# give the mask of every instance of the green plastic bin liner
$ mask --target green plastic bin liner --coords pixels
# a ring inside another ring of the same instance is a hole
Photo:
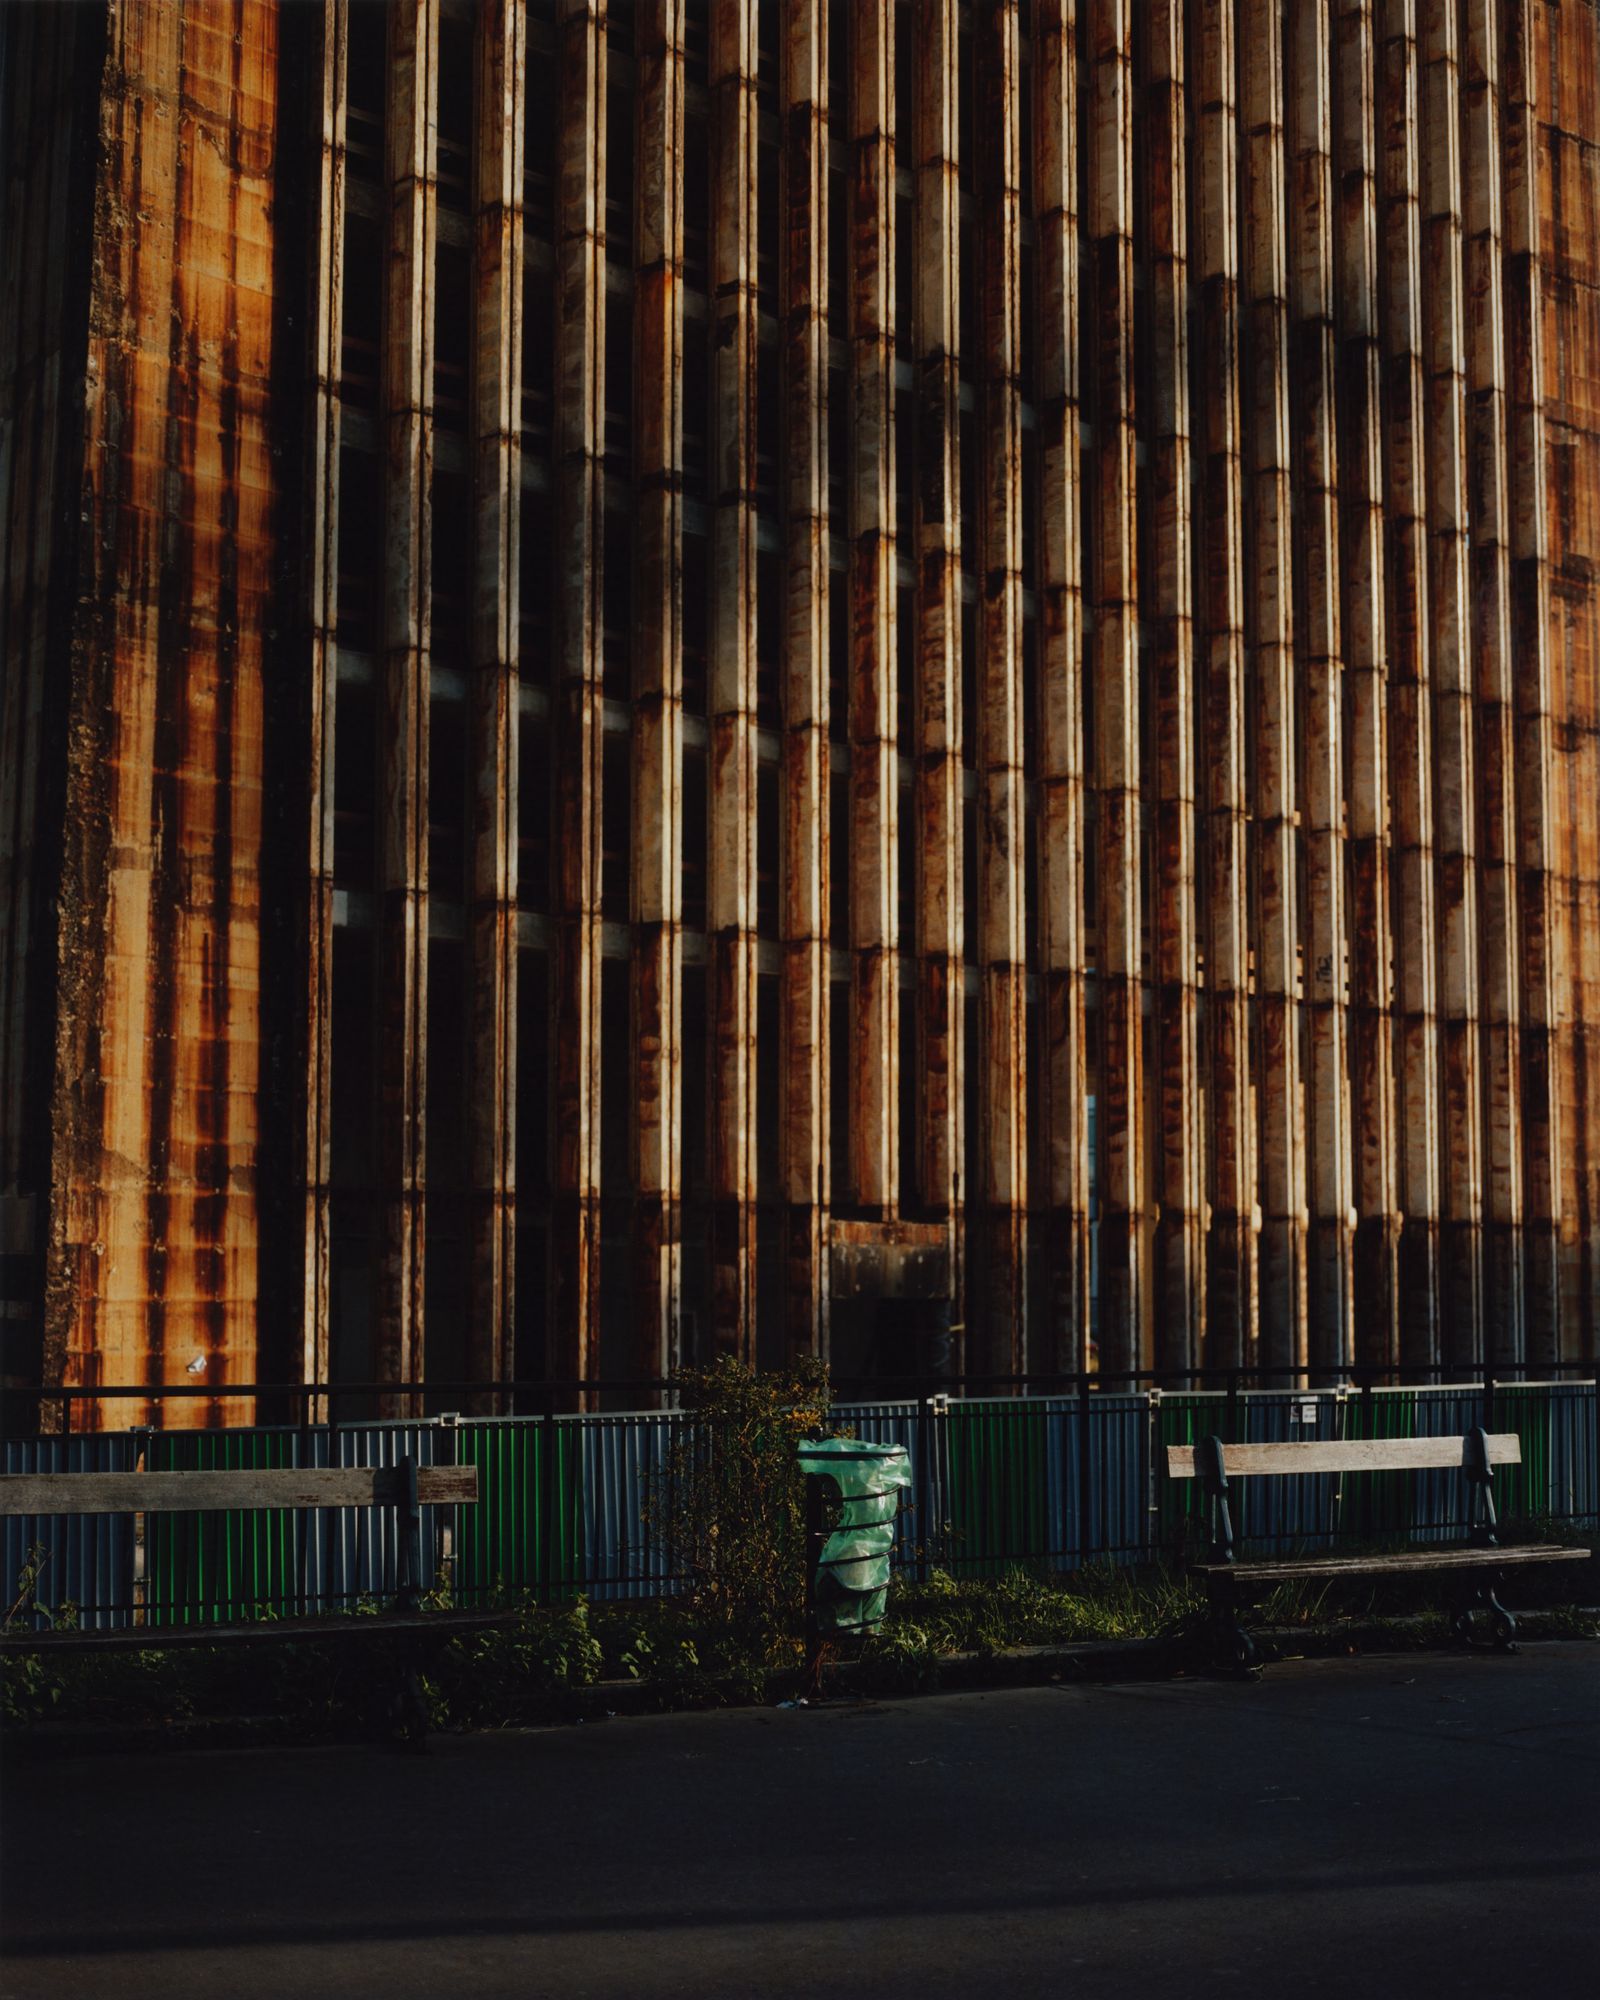
[[[798,1455],[804,1473],[829,1479],[838,1487],[842,1504],[838,1523],[822,1547],[814,1586],[813,1609],[819,1633],[860,1633],[878,1624],[884,1616],[900,1491],[912,1482],[909,1458],[903,1445],[875,1445],[846,1437],[801,1442]]]

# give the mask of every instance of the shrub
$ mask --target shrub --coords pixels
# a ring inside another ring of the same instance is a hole
[[[715,1641],[728,1666],[742,1661],[759,1668],[792,1663],[798,1653],[805,1603],[804,1482],[796,1454],[800,1440],[826,1433],[831,1396],[825,1365],[805,1356],[786,1369],[758,1375],[729,1356],[704,1369],[684,1371],[675,1379],[687,1420],[677,1427],[663,1467],[653,1482],[644,1514],[687,1586],[689,1617]]]

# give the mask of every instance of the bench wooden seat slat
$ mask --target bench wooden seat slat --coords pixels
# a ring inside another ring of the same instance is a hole
[[[1466,1440],[1457,1436],[1228,1444],[1223,1445],[1224,1465],[1228,1475],[1307,1474],[1463,1467]],[[1490,1465],[1518,1464],[1522,1461],[1518,1434],[1493,1434],[1487,1440]],[[1168,1473],[1175,1480],[1195,1477],[1195,1447],[1191,1445],[1168,1446]]]
[[[181,1646],[228,1646],[259,1641],[357,1641],[389,1636],[445,1635],[500,1626],[517,1615],[503,1610],[450,1610],[406,1614],[387,1611],[379,1615],[324,1615],[286,1619],[262,1619],[236,1624],[153,1625],[97,1630],[12,1631],[0,1635],[0,1652],[164,1650]]]
[[[285,1509],[341,1508],[399,1504],[404,1499],[405,1469],[394,1467],[281,1468],[112,1473],[0,1474],[0,1517]],[[479,1493],[476,1465],[423,1467],[418,1470],[418,1499],[424,1505],[475,1504]]]
[[[1205,1575],[1232,1575],[1256,1581],[1289,1579],[1357,1573],[1378,1575],[1476,1568],[1498,1569],[1518,1564],[1588,1560],[1588,1549],[1541,1545],[1497,1547],[1459,1547],[1447,1545],[1421,1551],[1383,1555],[1246,1561],[1229,1564],[1194,1564],[1195,1573]]]

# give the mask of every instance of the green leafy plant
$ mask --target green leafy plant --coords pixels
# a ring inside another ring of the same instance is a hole
[[[804,1481],[796,1456],[799,1440],[827,1433],[831,1394],[825,1365],[805,1356],[784,1370],[758,1374],[727,1356],[704,1369],[684,1371],[676,1380],[685,1414],[648,1496],[644,1516],[687,1585],[687,1616],[713,1640],[724,1672],[792,1664],[798,1656],[805,1602]]]

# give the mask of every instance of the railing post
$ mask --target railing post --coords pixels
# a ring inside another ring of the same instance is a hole
[[[556,1442],[554,1389],[546,1385],[541,1418],[539,1483],[540,1501],[538,1600],[544,1606],[551,1602],[556,1541],[554,1523],[555,1499],[557,1488],[555,1468]]]
[[[421,1519],[417,1459],[408,1451],[400,1457],[397,1467],[401,1482],[397,1500],[400,1515],[399,1572],[396,1606],[399,1611],[412,1613],[416,1609],[421,1569]]]
[[[805,1585],[805,1682],[809,1689],[820,1691],[821,1645],[816,1602],[817,1581],[822,1549],[825,1541],[821,1481],[815,1474],[805,1476],[805,1529],[804,1544],[806,1568]]]
[[[1098,1549],[1091,1550],[1091,1531],[1093,1490],[1091,1466],[1091,1378],[1086,1371],[1079,1375],[1079,1459],[1078,1482],[1079,1522],[1078,1546],[1080,1567],[1086,1565],[1092,1553],[1101,1553]]]
[[[931,1481],[930,1454],[932,1438],[932,1396],[926,1394],[920,1398],[918,1416],[918,1446],[916,1471],[919,1538],[918,1579],[926,1583],[930,1569],[929,1544],[931,1505]]]

